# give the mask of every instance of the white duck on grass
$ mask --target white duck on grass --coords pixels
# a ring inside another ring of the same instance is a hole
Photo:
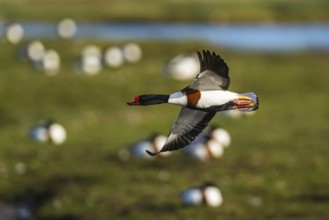
[[[168,95],[158,94],[153,94],[136,96],[134,101],[126,103],[130,106],[151,105],[166,103],[174,104],[182,106],[181,110],[171,129],[167,140],[162,149],[155,153],[148,151],[146,152],[153,156],[161,152],[177,150],[184,147],[192,142],[195,138],[208,124],[210,120],[214,117],[217,112],[228,110],[233,110],[246,112],[258,109],[258,98],[256,94],[251,92],[239,94],[239,93],[228,91],[230,81],[228,73],[229,69],[227,65],[221,57],[213,52],[203,51],[203,53],[197,52],[200,63],[200,72],[191,84],[180,91]]]
[[[183,204],[193,206],[204,205],[206,206],[217,207],[223,204],[223,198],[222,194],[220,190],[217,186],[212,183],[205,183],[198,185],[189,187],[183,190],[180,196],[183,203]]]

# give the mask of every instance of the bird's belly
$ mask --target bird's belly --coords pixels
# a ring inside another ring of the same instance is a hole
[[[225,104],[231,101],[236,98],[237,98],[237,93],[235,93],[228,91],[203,91],[202,90],[200,99],[198,102],[196,106],[198,108],[205,109],[210,108],[216,106],[220,106]]]

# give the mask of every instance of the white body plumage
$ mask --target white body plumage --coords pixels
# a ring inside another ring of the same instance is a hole
[[[225,91],[221,90],[210,90],[206,91],[202,91],[198,93],[200,96],[195,107],[202,108],[208,108],[214,106],[222,105],[228,102],[238,98],[238,93],[231,92],[226,90]],[[183,92],[179,91],[179,92],[172,93],[169,97],[168,103],[174,104],[182,106],[186,106],[188,102],[189,99],[193,99],[196,94],[193,94],[187,95]]]
[[[230,92],[231,91],[215,90],[211,90],[207,91],[201,91],[201,95],[200,99],[197,104],[196,107],[201,108],[208,108],[214,106],[222,105],[233,100],[238,98],[238,93]]]

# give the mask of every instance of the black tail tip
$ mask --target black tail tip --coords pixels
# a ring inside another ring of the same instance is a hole
[[[154,153],[147,150],[145,151],[151,156],[155,156],[159,154],[161,152],[158,152]]]

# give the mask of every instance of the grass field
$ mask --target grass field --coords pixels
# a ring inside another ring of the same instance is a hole
[[[60,52],[62,66],[58,75],[49,77],[31,67],[28,61],[17,57],[18,47],[0,41],[0,213],[4,204],[18,204],[29,199],[35,204],[31,219],[45,220],[134,219],[242,219],[297,219],[308,220],[329,218],[329,176],[328,171],[329,113],[328,90],[329,74],[329,53],[305,51],[286,53],[256,53],[231,51],[198,42],[142,42],[143,60],[136,64],[128,64],[118,69],[104,69],[99,75],[92,77],[76,74],[73,66],[83,46],[92,43],[105,48],[122,42],[69,40],[43,41],[46,46]],[[230,66],[231,91],[244,92],[253,91],[259,95],[260,107],[254,116],[237,119],[216,116],[210,124],[222,126],[231,133],[232,143],[221,159],[203,162],[189,158],[176,151],[171,156],[149,160],[131,159],[123,162],[118,156],[118,152],[154,132],[167,134],[179,110],[177,106],[166,105],[143,107],[130,107],[125,103],[137,95],[147,93],[169,93],[183,88],[191,82],[179,82],[165,77],[161,73],[165,62],[178,53],[207,49],[218,52]],[[0,21],[56,21],[68,17],[81,21],[124,22],[245,22],[327,22],[329,18],[329,2],[325,0],[262,1],[194,0],[187,3],[179,0],[157,1],[52,0],[0,0]],[[221,207],[186,207],[180,201],[179,194],[185,187],[205,182],[210,181],[218,185],[223,194],[224,202]],[[35,143],[29,139],[27,134],[30,127],[39,121],[52,118],[67,128],[68,140],[61,145]]]
[[[275,54],[232,52],[197,43],[170,43],[150,42],[141,44],[144,56],[140,63],[126,66],[116,70],[106,69],[99,75],[92,77],[74,74],[72,63],[78,55],[81,47],[90,42],[48,41],[45,46],[59,50],[63,64],[60,73],[54,77],[47,77],[40,72],[33,70],[27,62],[16,58],[17,47],[2,43],[0,54],[0,202],[16,202],[30,193],[38,200],[34,219],[222,219],[301,219],[305,220],[329,218],[329,193],[328,156],[329,106],[327,99],[329,75],[328,54],[310,52]],[[216,117],[211,123],[223,126],[232,135],[232,146],[226,150],[223,158],[205,163],[185,157],[179,152],[173,153],[170,157],[144,161],[133,159],[123,162],[118,157],[118,151],[153,132],[159,132],[166,135],[179,109],[175,106],[153,106],[142,108],[133,108],[126,105],[136,95],[144,93],[168,93],[182,88],[190,82],[177,82],[160,75],[165,60],[181,52],[199,50],[203,48],[218,51],[230,66],[231,90],[240,92],[255,91],[260,97],[260,108],[253,117],[234,119]],[[222,191],[225,203],[219,208],[198,207],[194,208],[182,206],[178,194],[186,187],[204,181],[214,181]],[[46,118],[53,118],[65,126],[68,132],[68,140],[63,145],[37,144],[28,139],[27,131],[35,122]],[[18,162],[26,165],[26,172],[21,175],[14,169]],[[104,47],[118,42],[93,42]],[[169,179],[164,180],[158,177],[163,172],[169,173]],[[262,202],[257,206],[251,204],[254,199]]]
[[[117,21],[123,22],[128,21],[144,21],[153,22],[160,21],[183,22],[256,22],[302,22],[321,22],[329,20],[329,2],[326,0],[293,0],[289,1],[277,0],[250,0],[246,1],[242,0],[233,1],[225,0],[196,0],[184,1],[180,0],[160,1],[141,0],[137,1],[125,0],[113,0],[109,1],[99,0],[29,0],[25,1],[13,0],[0,0],[0,19],[7,20],[57,20],[68,17],[78,20]]]

